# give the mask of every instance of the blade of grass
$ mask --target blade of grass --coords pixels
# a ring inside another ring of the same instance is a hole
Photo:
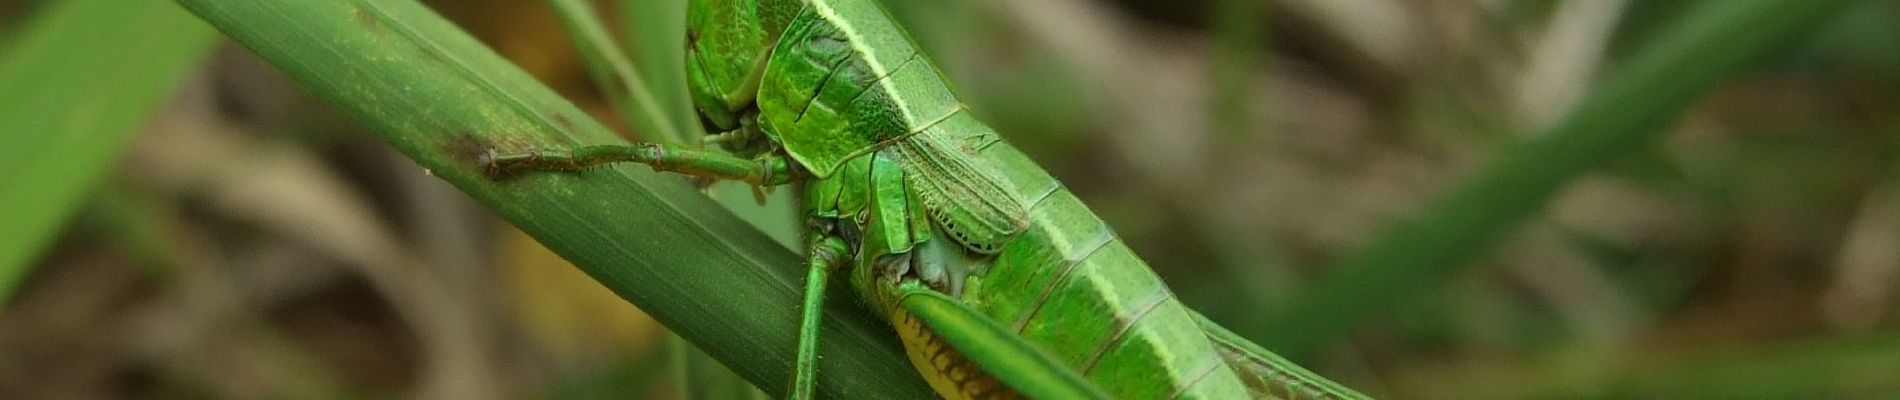
[[[1268,135],[1250,109],[1256,103],[1250,97],[1257,88],[1256,81],[1265,62],[1265,22],[1266,2],[1258,0],[1218,0],[1213,8],[1215,18],[1210,86],[1213,92],[1211,117],[1218,125],[1214,128],[1231,139]]]
[[[484,204],[759,387],[775,392],[787,386],[795,348],[800,275],[798,257],[676,179],[627,165],[579,174],[532,174],[503,182],[489,181],[476,164],[484,151],[621,142],[608,129],[414,0],[282,0],[266,2],[243,0],[178,0],[182,4],[372,130],[431,172]],[[828,397],[923,398],[931,394],[909,367],[890,329],[853,302],[828,303],[819,388]]]
[[[687,17],[688,8],[686,0],[620,0],[612,2],[621,27],[623,43],[634,65],[642,74],[667,116],[681,122],[682,126],[698,127],[698,113],[692,108],[684,64]]]
[[[567,27],[579,46],[588,47],[609,55],[608,59],[629,60],[635,75],[627,78],[641,81],[637,87],[651,90],[646,96],[656,100],[642,110],[665,120],[668,126],[698,127],[696,112],[692,109],[684,74],[685,2],[676,0],[651,0],[618,4],[621,10],[632,10],[623,21],[627,30],[638,32],[631,38],[641,45],[630,49],[610,45],[598,18],[587,5],[573,0],[552,0],[557,10],[567,22]],[[708,189],[709,196],[783,245],[796,246],[800,232],[794,198],[786,191],[775,192],[767,203],[754,202],[752,188],[744,185],[722,184]],[[730,387],[718,383],[738,380],[737,376],[724,367],[706,367],[711,359],[698,348],[678,348],[690,362],[684,363],[685,373],[695,383],[686,385],[687,396],[695,398],[729,398],[733,393],[715,391]],[[674,143],[694,143],[699,131],[686,131]],[[602,86],[602,92],[614,93],[622,89]],[[602,65],[592,62],[589,67],[599,71]],[[623,108],[620,113],[633,112]]]
[[[591,2],[587,0],[548,0],[558,18],[565,28],[586,65],[591,77],[617,111],[642,138],[662,143],[673,144],[693,143],[699,131],[696,126],[684,125],[686,121],[667,114],[667,110],[643,74],[614,43]]]
[[[124,150],[131,136],[210,52],[217,40],[215,32],[171,3],[159,1],[73,0],[49,3],[32,26],[20,31],[23,36],[9,42],[0,64],[0,150],[0,219],[6,226],[0,230],[0,305],[4,305],[37,256],[57,236],[58,230]]]
[[[1262,93],[1260,82],[1267,66],[1267,3],[1260,0],[1219,0],[1212,4],[1213,25],[1208,79],[1211,131],[1214,140],[1240,147],[1272,146],[1272,133],[1255,110],[1271,96]],[[1281,255],[1285,252],[1274,244],[1261,242],[1262,236],[1248,231],[1254,226],[1237,226],[1218,215],[1202,215],[1196,228],[1209,240],[1214,270],[1224,278],[1207,280],[1204,290],[1184,290],[1184,301],[1213,307],[1202,308],[1228,321],[1264,318],[1283,311],[1303,283],[1297,272]],[[1207,161],[1208,168],[1219,168],[1230,163],[1231,156]],[[1199,200],[1187,199],[1185,209],[1200,209]]]
[[[1605,78],[1602,85],[1558,124],[1507,151],[1436,201],[1415,220],[1400,224],[1335,266],[1333,275],[1318,284],[1278,321],[1254,327],[1252,333],[1268,338],[1269,348],[1296,357],[1339,335],[1380,308],[1418,294],[1433,285],[1422,284],[1445,277],[1490,247],[1495,241],[1538,211],[1565,182],[1619,155],[1636,151],[1663,131],[1664,125],[1692,102],[1764,56],[1819,25],[1848,2],[1844,0],[1739,0],[1704,2]]]

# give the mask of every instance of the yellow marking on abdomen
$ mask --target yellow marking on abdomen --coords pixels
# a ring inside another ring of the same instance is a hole
[[[940,396],[950,400],[966,400],[1021,399],[1020,395],[969,360],[959,351],[945,342],[918,319],[905,311],[894,311],[891,320],[905,346],[907,355],[913,366]]]

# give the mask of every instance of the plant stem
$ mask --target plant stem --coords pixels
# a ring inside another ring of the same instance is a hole
[[[660,103],[649,82],[615,43],[591,3],[585,0],[548,0],[558,18],[569,34],[577,51],[585,62],[590,76],[616,110],[642,138],[660,143],[673,144],[694,143],[698,129],[684,125],[681,120],[666,115],[667,107]]]
[[[313,93],[351,115],[431,172],[470,195],[759,387],[777,392],[791,376],[800,294],[800,258],[673,177],[623,165],[576,174],[531,174],[499,183],[482,176],[477,160],[486,152],[624,142],[598,122],[414,0],[178,0],[182,4],[300,82]],[[889,328],[852,301],[828,303],[819,388],[828,397],[925,398],[930,391],[910,368]]]

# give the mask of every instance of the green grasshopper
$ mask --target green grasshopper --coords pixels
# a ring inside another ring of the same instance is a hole
[[[484,167],[496,176],[528,171],[572,171],[606,163],[635,162],[700,178],[741,181],[764,188],[803,182],[809,224],[808,273],[791,398],[813,396],[820,316],[827,283],[834,272],[848,272],[851,286],[898,331],[913,365],[942,397],[954,399],[1031,398],[1364,398],[1262,350],[1186,308],[1145,264],[1073,194],[969,112],[948,87],[940,72],[875,0],[691,0],[686,64],[692,100],[706,123],[720,133],[706,137],[725,150],[643,145],[609,145],[488,155]]]

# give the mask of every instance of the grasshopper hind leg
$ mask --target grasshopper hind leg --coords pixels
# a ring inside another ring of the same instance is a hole
[[[647,165],[657,170],[710,179],[740,181],[759,186],[776,186],[790,183],[801,178],[801,171],[779,154],[765,154],[755,158],[744,158],[720,151],[694,148],[684,148],[647,143],[630,145],[621,144],[591,145],[568,148],[546,149],[534,148],[513,152],[503,152],[491,148],[477,159],[480,169],[492,179],[503,179],[530,172],[577,172],[607,164],[631,162]]]

